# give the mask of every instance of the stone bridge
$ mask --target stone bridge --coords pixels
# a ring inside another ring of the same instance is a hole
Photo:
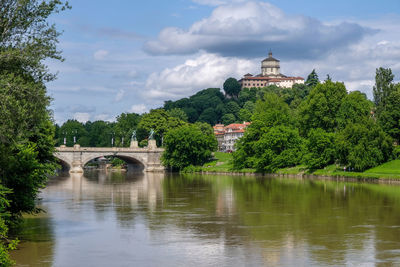
[[[105,156],[112,156],[117,157],[125,161],[128,165],[133,165],[147,172],[155,172],[164,171],[164,168],[161,163],[161,155],[164,150],[156,147],[155,140],[150,140],[148,147],[143,148],[139,148],[136,141],[132,142],[131,147],[81,147],[77,144],[72,147],[64,147],[66,146],[57,147],[54,156],[60,160],[62,165],[66,166],[71,173],[79,173],[83,172],[83,167],[91,160]]]

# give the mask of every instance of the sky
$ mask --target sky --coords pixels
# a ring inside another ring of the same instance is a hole
[[[124,112],[143,113],[163,105],[164,101],[181,99],[207,88],[222,88],[223,82],[230,77],[240,79],[245,73],[260,74],[260,61],[267,56],[270,49],[274,57],[281,61],[281,72],[286,75],[306,77],[314,68],[322,81],[329,74],[334,81],[344,82],[348,91],[360,90],[371,99],[376,67],[391,68],[396,77],[400,77],[400,0],[367,1],[351,0],[322,1],[318,0],[281,0],[259,1],[227,0],[150,0],[146,1],[130,0],[68,0],[73,9],[52,16],[51,20],[62,33],[59,39],[59,49],[63,51],[64,62],[46,61],[52,73],[58,73],[57,80],[47,84],[48,92],[53,99],[51,107],[56,123],[61,124],[69,119],[76,119],[82,122],[99,120],[114,121],[118,115]]]

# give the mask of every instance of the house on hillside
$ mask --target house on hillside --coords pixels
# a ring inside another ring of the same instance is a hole
[[[235,147],[234,146],[237,140],[243,136],[245,131],[245,129],[249,124],[250,126],[250,122],[243,122],[242,124],[236,123],[225,126],[222,124],[217,124],[213,127],[214,129],[214,133],[218,141],[218,151],[223,152],[230,152],[235,151]]]

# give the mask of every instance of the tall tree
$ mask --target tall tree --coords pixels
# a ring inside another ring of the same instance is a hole
[[[311,91],[309,95],[299,108],[301,120],[301,128],[303,134],[307,134],[310,129],[317,128],[321,128],[328,132],[334,131],[338,125],[336,116],[342,103],[343,98],[348,94],[343,83],[327,81],[321,84],[317,84]]]
[[[239,94],[241,89],[241,85],[240,84],[236,79],[231,77],[226,80],[223,85],[223,88],[226,94],[226,95],[237,98]]]
[[[217,141],[212,130],[208,129],[208,130],[201,124],[196,124],[194,125],[184,125],[174,129],[172,129],[166,133],[164,140],[165,150],[162,156],[162,161],[164,165],[176,169],[182,169],[190,165],[203,165],[211,156],[212,151],[215,151],[217,147]]]
[[[314,68],[311,73],[308,76],[305,83],[308,87],[313,87],[317,85],[318,83],[319,85],[319,78],[317,73],[316,72]]]
[[[48,108],[51,99],[46,95],[45,82],[52,80],[56,77],[49,72],[44,61],[50,58],[62,60],[60,52],[56,47],[59,32],[47,20],[49,16],[69,7],[60,0],[41,1],[33,0],[1,0],[0,5],[0,99],[1,103],[0,116],[0,183],[13,191],[8,196],[11,200],[8,209],[15,218],[20,216],[21,212],[36,212],[35,201],[40,188],[44,186],[47,177],[54,169],[54,159],[52,155],[54,148],[53,136],[54,132],[51,119],[51,114]]]
[[[387,97],[389,96],[392,91],[394,91],[393,81],[394,77],[390,68],[386,69],[381,67],[377,69],[376,68],[375,84],[373,88],[373,93],[375,105],[377,106],[378,112],[379,112],[381,108],[385,105]]]

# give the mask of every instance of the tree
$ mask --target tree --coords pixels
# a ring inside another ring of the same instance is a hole
[[[207,135],[197,125],[185,125],[171,130],[165,135],[164,142],[165,150],[162,156],[162,161],[165,166],[177,169],[182,169],[190,165],[202,165],[211,157],[211,153],[217,148],[217,141],[213,133],[209,130]]]
[[[171,109],[167,111],[170,116],[173,117],[174,117],[186,122],[188,121],[188,117],[187,115],[182,109],[178,108],[175,108]]]
[[[155,133],[155,137],[159,144],[161,144],[161,140],[167,131],[186,124],[184,121],[177,119],[179,118],[172,117],[163,109],[153,109],[148,113],[144,114],[138,125],[138,132],[142,133],[138,136],[138,140],[148,139],[147,138],[151,129],[153,129]]]
[[[225,106],[226,113],[228,113],[232,114],[236,117],[237,117],[240,110],[240,106],[234,101],[229,101]]]
[[[54,74],[49,73],[47,68],[43,62],[46,59],[51,58],[61,60],[61,53],[56,46],[58,42],[57,38],[60,34],[53,24],[49,24],[47,20],[52,14],[57,13],[69,7],[68,3],[64,3],[60,0],[41,1],[33,0],[18,1],[14,0],[1,0],[0,19],[0,72],[12,73],[20,75],[27,75],[37,82],[40,81],[49,81],[55,78]]]
[[[338,159],[340,163],[349,167],[357,171],[362,171],[376,166],[386,161],[391,157],[393,148],[392,144],[392,140],[374,121],[370,120],[361,124],[361,123],[348,124],[345,129],[339,132],[336,139],[336,147]]]
[[[245,135],[236,142],[236,150],[233,154],[233,165],[235,169],[250,168],[255,168],[259,171],[264,172],[273,172],[278,168],[288,166],[299,163],[302,157],[303,141],[298,134],[298,130],[293,127],[293,120],[292,112],[286,103],[274,93],[269,92],[264,95],[264,101],[257,101],[252,119],[252,124],[246,128]]]
[[[386,69],[381,67],[378,69],[376,69],[375,84],[373,88],[373,91],[374,101],[377,108],[378,114],[379,112],[381,107],[385,105],[387,97],[389,96],[392,91],[394,91],[393,81],[394,77],[390,68]]]
[[[335,133],[328,133],[322,129],[318,128],[316,129],[311,129],[309,133],[307,138],[306,145],[307,151],[304,157],[304,161],[307,167],[312,170],[322,168],[330,164],[334,163],[335,157]]]
[[[61,126],[59,132],[60,132],[60,136],[59,145],[63,144],[63,139],[66,138],[66,146],[73,146],[76,143],[81,145],[82,146],[96,146],[94,140],[93,144],[88,136],[88,133],[83,124],[80,122],[76,120],[68,120]],[[92,123],[88,122],[87,124],[89,125]],[[75,143],[74,142],[75,139]]]
[[[251,102],[252,101],[247,101],[243,106],[242,110],[241,108],[238,115],[240,121],[247,121],[247,122],[251,121],[251,118],[255,108],[255,103]]]
[[[118,138],[116,140],[116,145],[119,146],[128,146],[130,145],[130,141],[133,131],[136,130],[141,118],[142,117],[138,114],[134,113],[121,113],[117,118],[114,129],[115,133]],[[124,144],[122,144],[122,139],[124,140]]]
[[[209,124],[213,125],[218,121],[218,117],[216,113],[214,108],[210,107],[210,108],[205,109],[201,114],[198,119],[198,121],[205,122],[209,123]]]
[[[319,85],[319,80],[318,75],[315,70],[314,68],[311,73],[308,76],[305,83],[308,87],[315,87],[318,83]]]
[[[256,169],[258,172],[269,173],[273,173],[279,168],[295,166],[301,162],[304,147],[303,143],[304,143],[303,139],[300,137],[297,129],[286,127],[288,126],[280,125],[266,129],[265,133],[263,133],[259,139],[251,144],[251,153],[246,153],[244,145],[245,139],[243,141],[239,138],[239,144],[237,147],[237,151],[233,153],[233,164],[235,168],[251,167]],[[243,157],[249,158],[246,161],[251,164],[243,167]]]
[[[234,123],[236,120],[236,119],[235,115],[234,115],[230,113],[226,113],[228,114],[224,114],[221,119],[222,120],[222,124],[227,125]]]
[[[264,127],[270,127],[280,125],[291,125],[293,122],[293,117],[292,112],[287,104],[279,97],[273,93],[265,93],[263,101],[260,100],[256,103],[253,116],[251,121],[259,121],[263,123]]]
[[[241,89],[241,85],[240,84],[236,79],[231,77],[226,80],[223,85],[223,88],[226,94],[226,95],[237,98]]]
[[[48,17],[68,7],[59,0],[40,1],[34,0],[17,1],[13,0],[1,0],[0,5],[0,161],[0,185],[8,190],[7,200],[2,193],[0,199],[0,232],[1,236],[0,257],[2,265],[10,265],[8,250],[13,248],[15,242],[8,246],[3,242],[7,237],[7,229],[6,224],[10,224],[10,220],[15,221],[21,218],[21,212],[34,213],[39,211],[34,204],[40,189],[44,187],[47,177],[53,173],[55,168],[55,161],[53,156],[54,146],[54,128],[52,124],[50,111],[47,109],[50,103],[50,99],[46,94],[45,82],[53,80],[55,76],[49,72],[43,61],[50,58],[62,60],[60,53],[56,47],[59,34],[54,26],[47,22]],[[4,213],[9,213],[11,217],[7,217],[4,224]],[[6,201],[10,205],[3,205]]]
[[[385,105],[381,110],[378,117],[378,122],[384,131],[388,134],[399,144],[400,142],[400,87],[400,83],[395,86],[397,90],[393,92],[386,98]]]
[[[301,119],[302,133],[307,133],[310,129],[317,128],[321,128],[328,132],[331,132],[335,130],[338,124],[336,116],[342,103],[342,101],[347,94],[347,91],[343,83],[327,81],[321,84],[317,84],[311,91],[309,95],[299,108],[300,117]]]
[[[367,98],[365,94],[358,91],[353,91],[346,95],[343,99],[337,114],[337,122],[339,129],[345,128],[347,124],[359,123],[368,120],[371,116],[371,112],[373,108],[373,103],[369,100]]]

